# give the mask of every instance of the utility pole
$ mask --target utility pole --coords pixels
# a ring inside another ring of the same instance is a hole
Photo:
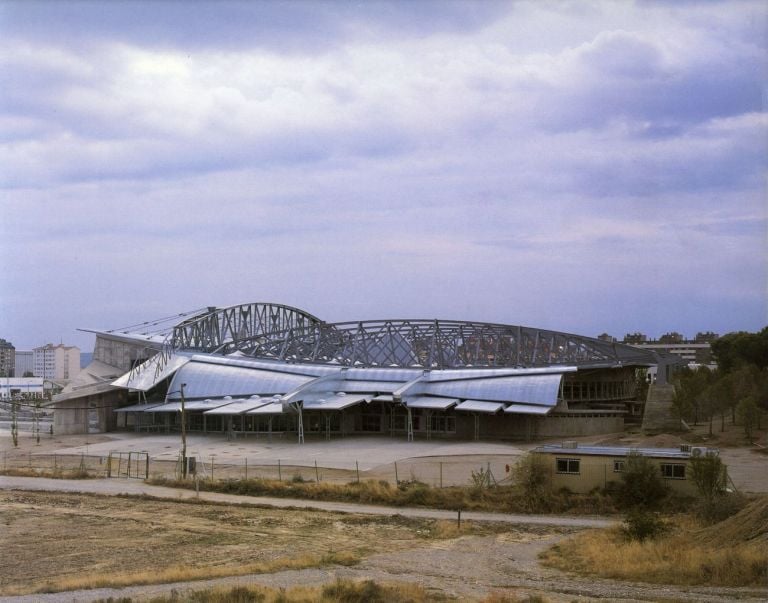
[[[180,386],[181,404],[181,430],[182,452],[182,479],[187,479],[187,465],[186,442],[186,415],[185,408],[184,387],[187,385],[183,382]]]

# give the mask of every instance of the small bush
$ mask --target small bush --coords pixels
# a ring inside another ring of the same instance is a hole
[[[636,540],[641,542],[647,539],[652,539],[658,537],[666,531],[666,524],[655,514],[642,509],[634,509],[626,515],[622,531],[629,540]]]

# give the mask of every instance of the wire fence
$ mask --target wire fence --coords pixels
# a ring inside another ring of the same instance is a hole
[[[215,455],[195,457],[194,472],[199,479],[221,480],[266,479],[283,481],[345,483],[368,480],[386,481],[394,485],[401,482],[418,481],[434,487],[477,485],[508,484],[511,480],[511,467],[517,459],[513,457],[498,457],[473,460],[438,460],[427,458],[408,459],[378,466],[372,469],[362,469],[358,460],[347,464],[348,468],[322,466],[322,461],[311,459],[302,464],[275,459],[250,460],[246,457],[221,461]],[[62,475],[74,472],[95,477],[174,478],[181,474],[181,459],[157,459],[143,453],[114,451],[107,455],[79,454],[42,454],[11,450],[1,452],[0,465],[2,471],[27,471],[31,473]]]

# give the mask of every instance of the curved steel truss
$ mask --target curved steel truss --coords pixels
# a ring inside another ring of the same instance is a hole
[[[212,353],[229,353],[251,347],[261,342],[271,341],[274,333],[293,332],[302,332],[320,327],[323,323],[316,317],[302,310],[288,306],[270,303],[253,303],[222,308],[211,308],[205,313],[181,322],[173,328],[170,342],[173,349],[191,350]]]
[[[627,346],[575,335],[526,327],[486,323],[434,320],[375,320],[343,323],[302,322],[283,331],[276,331],[257,337],[239,339],[237,349],[250,356],[302,363],[322,363],[349,366],[374,367],[418,367],[428,369],[479,367],[540,367],[554,365],[585,366],[649,365],[657,363],[655,357],[648,352]]]

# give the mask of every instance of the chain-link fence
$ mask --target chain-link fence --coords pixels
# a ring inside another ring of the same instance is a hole
[[[306,481],[340,483],[368,480],[386,481],[392,484],[411,481],[422,482],[434,487],[503,484],[510,483],[511,468],[518,458],[501,456],[485,457],[480,459],[438,460],[430,458],[408,459],[364,470],[358,460],[347,463],[348,468],[327,467],[320,461],[312,459],[303,464],[287,463],[279,459],[251,461],[246,457],[221,461],[214,455],[195,457],[194,471],[198,478],[215,480],[236,479],[271,479],[283,481]],[[95,477],[178,477],[182,471],[180,459],[157,459],[143,453],[114,451],[107,455],[81,454],[77,455],[43,454],[10,450],[0,453],[0,467],[3,471],[24,470],[33,473],[61,475],[75,472]]]

